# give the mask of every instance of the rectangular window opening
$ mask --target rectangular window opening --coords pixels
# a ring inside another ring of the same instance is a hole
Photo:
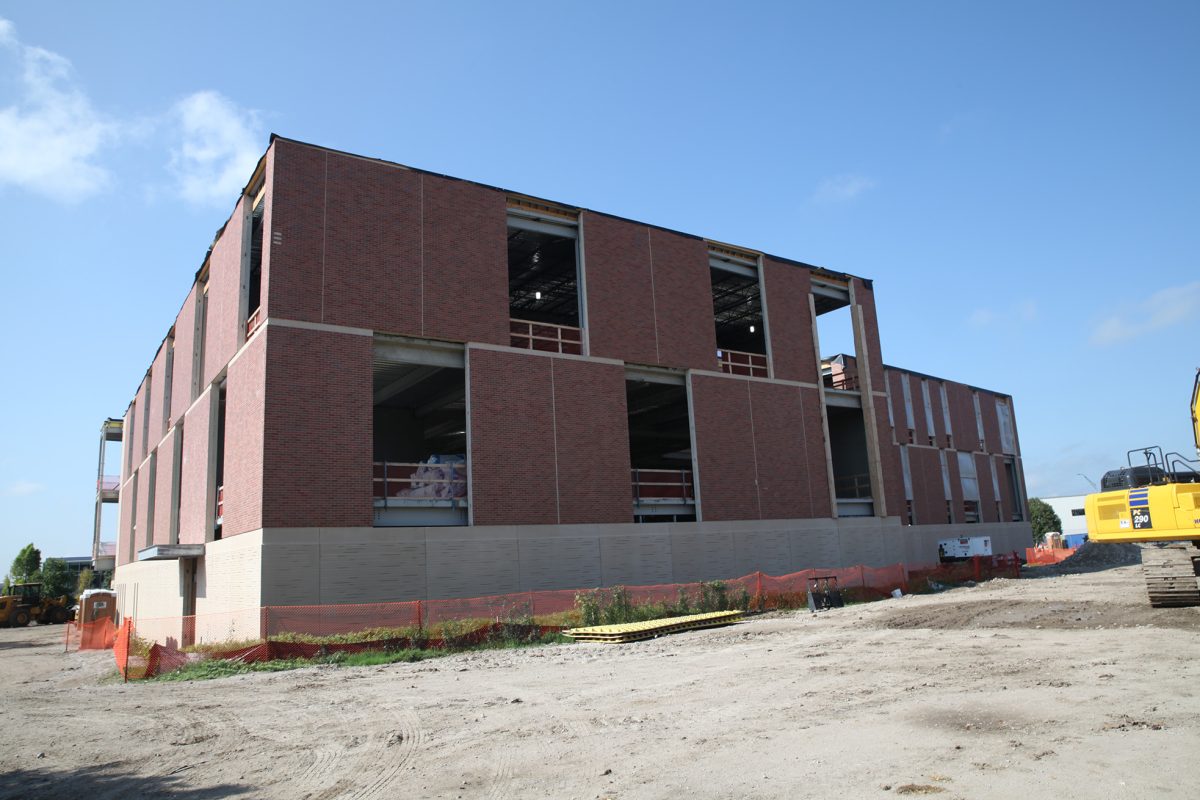
[[[192,388],[192,400],[196,399],[203,390],[206,330],[207,330],[208,296],[208,282],[206,276],[197,295],[194,334]]]
[[[834,486],[839,516],[872,516],[874,512],[873,495],[870,474],[865,424],[862,409],[826,406],[834,479]]]
[[[223,523],[224,501],[223,493],[225,480],[224,472],[226,445],[226,384],[222,382],[218,392],[218,399],[216,433],[215,477],[216,493],[216,501],[213,540],[221,540],[223,533]]]
[[[729,374],[768,377],[767,348],[760,283],[756,260],[727,256],[721,251],[722,257],[717,257],[710,253],[710,280],[714,311],[718,364],[721,370]]]
[[[374,526],[381,527],[468,525],[466,374],[463,368],[375,361],[373,420],[373,482]]]
[[[583,353],[577,243],[577,225],[574,221],[534,218],[510,213],[508,224],[508,259],[511,347],[578,355]]]
[[[250,262],[248,272],[247,318],[245,322],[246,336],[249,337],[261,322],[261,296],[262,276],[264,195],[259,194],[251,213],[250,254]]]
[[[686,386],[642,380],[626,380],[626,389],[634,522],[685,521],[695,519],[695,494],[692,464],[691,429]]]

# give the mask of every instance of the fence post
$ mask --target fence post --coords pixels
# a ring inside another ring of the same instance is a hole
[[[531,591],[529,593],[529,611],[531,623],[535,615],[535,592]]]
[[[756,572],[756,590],[755,601],[756,609],[760,611],[764,610],[765,603],[765,599],[763,595],[762,580],[763,574],[761,570]]]
[[[909,572],[907,564],[908,563],[902,562],[900,563],[902,578],[902,589],[905,594],[909,594]]]
[[[865,600],[865,591],[866,587],[865,576],[865,569],[864,565],[859,564],[860,580],[860,587],[864,590],[863,595]]]
[[[1015,549],[1012,553],[1012,556],[1014,568],[1014,577],[1020,579],[1020,568],[1021,566],[1018,553]]]
[[[421,599],[416,601],[417,617],[417,624],[418,632],[421,632],[423,629],[422,614],[422,603]]]

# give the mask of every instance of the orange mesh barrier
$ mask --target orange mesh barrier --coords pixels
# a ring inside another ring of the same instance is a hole
[[[1056,564],[1068,558],[1076,552],[1076,548],[1027,548],[1025,552],[1026,556],[1026,563],[1036,565]]]
[[[715,606],[753,610],[800,608],[807,606],[807,593],[813,582],[835,580],[846,601],[880,600],[898,589],[905,592],[938,589],[938,585],[1019,576],[1020,562],[1015,554],[914,568],[901,564],[878,567],[857,566],[832,569],[811,569],[777,577],[758,572],[725,581],[514,593],[481,597],[346,605],[275,606],[190,616],[125,620],[112,637],[117,665],[125,679],[159,675],[205,659],[222,659],[248,663],[287,658],[303,658],[376,650],[419,648],[459,649],[480,644],[498,636],[528,640],[581,623],[580,598],[609,603],[623,602],[633,607],[652,605],[678,610]],[[103,633],[94,633],[93,641],[102,641]]]
[[[112,649],[116,630],[111,619],[106,617],[89,622],[68,622],[65,627],[65,650],[89,650]]]

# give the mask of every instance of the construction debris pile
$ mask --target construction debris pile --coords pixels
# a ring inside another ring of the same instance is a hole
[[[1088,572],[1103,568],[1133,565],[1141,562],[1141,546],[1130,543],[1103,543],[1088,541],[1071,556],[1061,562],[1055,567],[1055,571],[1064,574]]]

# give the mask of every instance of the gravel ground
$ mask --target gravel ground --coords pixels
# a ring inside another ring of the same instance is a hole
[[[1200,636],[1200,609],[1152,609],[1146,604],[1138,566],[1092,566],[1080,575],[1033,570],[1032,577],[824,612],[787,614],[630,645],[569,645],[464,654],[418,664],[355,668],[324,667],[188,683],[113,683],[110,653],[62,653],[60,626],[0,631],[0,676],[7,688],[0,716],[9,743],[0,752],[0,798],[307,798],[708,798],[931,795],[948,798],[1194,798],[1200,795]]]

